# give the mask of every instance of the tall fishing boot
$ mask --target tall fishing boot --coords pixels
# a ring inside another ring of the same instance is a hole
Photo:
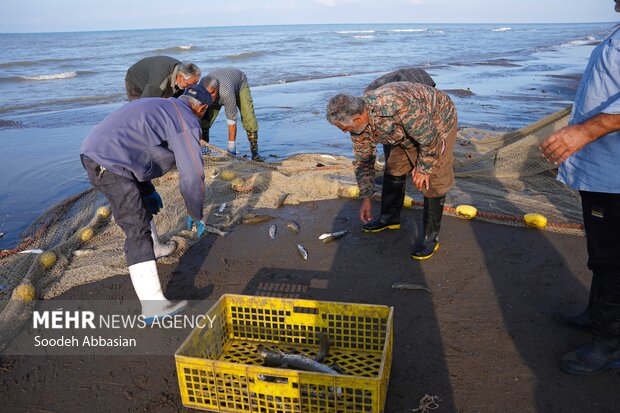
[[[258,151],[258,136],[257,132],[247,132],[248,140],[250,144],[251,154],[252,160],[258,162],[264,162],[264,160],[260,155]]]
[[[169,243],[161,244],[158,238],[158,233],[153,219],[149,223],[151,231],[151,235],[153,242],[153,248],[156,259],[157,259],[171,255],[175,251],[177,247],[177,243],[172,240]]]
[[[440,230],[444,204],[445,200],[445,196],[441,197],[431,198],[424,197],[423,216],[423,231],[421,235],[423,236],[416,245],[411,255],[411,258],[417,260],[422,260],[430,258],[439,247],[439,242],[438,235]]]
[[[405,194],[405,189],[406,175],[402,176],[394,176],[384,173],[382,189],[381,208],[381,213],[378,218],[368,223],[362,225],[363,232],[378,232],[387,229],[400,229],[400,215]]]
[[[571,315],[557,312],[552,315],[552,319],[557,322],[563,325],[585,331],[592,331],[592,323],[591,312],[593,300],[593,292],[595,287],[593,282],[590,289],[590,293],[589,302],[587,306],[584,311],[579,314],[575,315]]]
[[[165,316],[171,316],[180,312],[189,304],[186,300],[175,302],[167,300],[163,294],[159,278],[155,260],[134,264],[128,267],[132,283],[136,293],[141,303],[142,311],[142,315],[145,323],[149,325],[153,323],[156,318],[161,318]]]
[[[592,311],[592,340],[590,344],[575,351],[569,353],[564,356],[560,364],[560,369],[566,373],[578,376],[584,376],[600,374],[607,370],[620,367],[620,303],[617,302],[617,298],[610,300],[606,297],[601,297],[601,302],[595,302]]]

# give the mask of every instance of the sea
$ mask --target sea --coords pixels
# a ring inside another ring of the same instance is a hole
[[[383,24],[250,26],[56,33],[0,34],[0,166],[0,249],[12,248],[19,242],[21,233],[37,216],[57,202],[88,187],[88,181],[79,160],[79,145],[91,129],[107,115],[125,103],[124,78],[127,67],[146,56],[165,55],[196,63],[205,74],[217,67],[236,67],[245,72],[250,84],[259,125],[260,152],[270,160],[297,153],[314,152],[351,156],[350,138],[326,122],[324,110],[329,97],[339,93],[361,94],[366,85],[382,74],[401,67],[417,66],[429,71],[439,88],[448,92],[457,106],[460,126],[506,131],[522,127],[571,104],[578,82],[593,48],[615,27],[616,22],[581,24]],[[210,142],[224,147],[227,138],[225,119],[221,114],[212,129]],[[250,151],[241,126],[237,141],[241,155]]]

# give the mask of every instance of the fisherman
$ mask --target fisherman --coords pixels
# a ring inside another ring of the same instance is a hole
[[[163,207],[163,201],[150,180],[163,176],[176,164],[180,177],[179,187],[188,212],[188,229],[192,229],[195,222],[198,238],[206,231],[203,223],[204,171],[200,143],[201,130],[199,120],[212,102],[210,94],[200,85],[189,85],[180,98],[156,99],[141,99],[128,103],[108,116],[91,131],[81,146],[81,159],[90,181],[107,199],[110,204],[113,216],[126,235],[124,251],[132,283],[142,306],[142,313],[148,323],[155,318],[180,311],[188,303],[184,301],[175,303],[168,301],[163,294],[155,261],[158,256],[172,253],[175,249],[158,247],[157,233],[152,219]]]
[[[376,89],[381,86],[390,83],[405,81],[413,83],[420,83],[425,84],[431,87],[435,87],[436,83],[428,73],[423,69],[416,67],[404,67],[388,73],[376,79],[368,85],[364,91],[366,93]]]
[[[209,130],[219,113],[220,108],[224,105],[228,128],[228,152],[236,156],[237,117],[240,110],[242,125],[246,131],[251,151],[251,159],[258,162],[264,162],[258,151],[258,124],[256,118],[251,94],[246,75],[240,70],[233,68],[218,68],[207,74],[200,82],[210,93],[214,103],[202,120],[203,140],[209,142]]]
[[[201,73],[200,69],[194,63],[183,63],[173,58],[166,56],[154,56],[141,59],[128,69],[125,78],[125,85],[127,97],[129,101],[146,97],[159,97],[164,98],[180,96],[185,88],[192,84],[198,83]]]
[[[423,229],[411,255],[412,259],[421,260],[430,258],[439,247],[438,235],[442,216],[445,196],[454,183],[453,164],[453,149],[456,138],[457,117],[456,108],[451,100],[445,93],[424,84],[407,82],[388,83],[359,97],[342,94],[331,97],[327,107],[327,120],[343,131],[351,133],[355,158],[354,167],[362,201],[360,216],[363,231],[373,232],[400,228],[400,212],[404,197],[407,173],[411,173],[414,185],[424,194]],[[373,221],[371,200],[375,172],[374,167],[376,147],[379,143],[384,145],[386,161],[382,192],[381,212],[379,217]]]
[[[590,344],[565,355],[560,364],[560,369],[569,374],[581,376],[601,373],[613,367],[620,367],[620,257],[620,172],[620,78],[617,67],[620,60],[620,29],[616,29],[594,49],[577,90],[571,119],[568,126],[549,136],[541,146],[543,154],[547,159],[560,165],[557,178],[561,181],[580,192],[588,254],[588,268],[593,272],[587,308],[580,314],[575,316],[556,314],[555,319],[570,326],[589,331],[593,334]],[[615,10],[620,13],[620,0],[615,0]]]

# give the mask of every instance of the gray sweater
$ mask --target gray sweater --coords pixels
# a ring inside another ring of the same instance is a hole
[[[182,62],[167,56],[155,56],[142,59],[137,62],[128,69],[125,80],[134,89],[141,91],[141,97],[161,97],[165,98],[173,96],[180,90],[176,85],[177,66]]]

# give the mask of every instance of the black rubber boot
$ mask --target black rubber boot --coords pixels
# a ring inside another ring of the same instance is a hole
[[[387,229],[400,229],[400,215],[405,194],[405,189],[406,175],[402,176],[394,176],[384,173],[382,189],[381,210],[381,215],[376,219],[368,223],[362,225],[363,232],[378,232]]]
[[[257,132],[247,132],[248,140],[250,144],[251,154],[252,160],[258,162],[264,162],[264,160],[260,155],[258,151],[258,137]]]
[[[444,204],[445,200],[445,196],[443,197],[430,198],[424,197],[423,218],[423,238],[416,244],[410,258],[417,260],[422,260],[430,258],[439,247],[439,242],[438,235],[440,230]]]
[[[553,320],[563,325],[585,331],[592,331],[592,323],[591,312],[594,296],[594,292],[596,288],[594,277],[590,287],[589,300],[588,305],[582,313],[575,315],[569,315],[557,312],[552,315]]]
[[[592,342],[586,346],[564,355],[559,368],[566,373],[578,376],[584,376],[600,374],[607,370],[620,367],[620,305],[615,297],[611,299],[604,295],[600,298],[595,295],[591,313],[592,319]]]

